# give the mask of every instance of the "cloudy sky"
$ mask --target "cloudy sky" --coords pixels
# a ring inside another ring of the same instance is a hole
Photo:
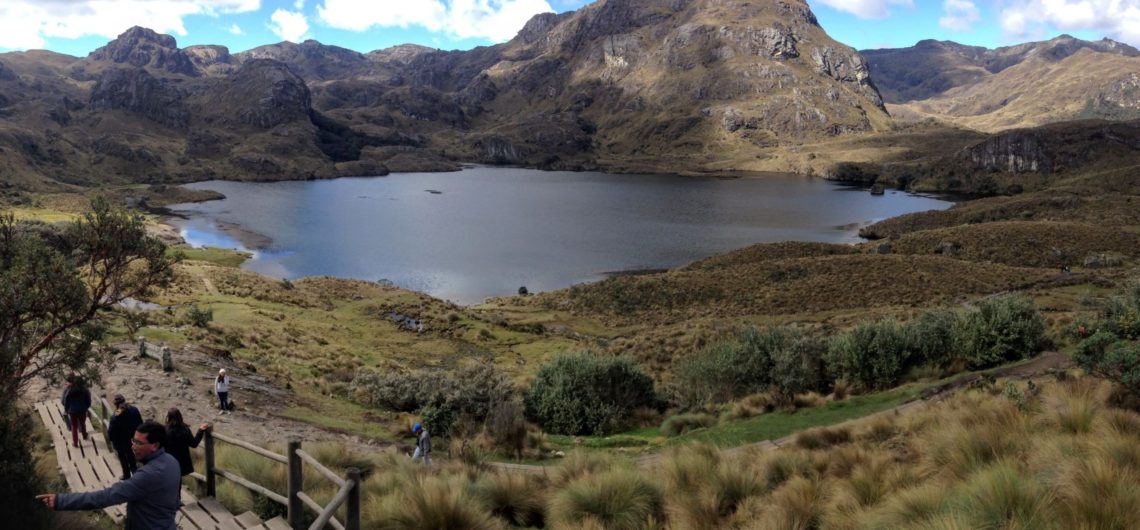
[[[364,52],[410,42],[443,49],[465,49],[509,40],[534,13],[575,10],[593,0],[0,0],[0,52],[41,48],[78,56],[85,55],[131,26],[140,25],[176,37],[179,45],[223,44],[235,52],[285,40],[296,42],[311,39]],[[903,47],[928,38],[992,47],[1049,38],[1065,32],[1088,40],[1108,37],[1140,47],[1140,0],[808,0],[824,28],[833,38],[857,48]]]

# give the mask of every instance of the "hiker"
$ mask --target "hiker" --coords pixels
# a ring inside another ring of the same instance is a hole
[[[215,382],[215,391],[218,397],[221,410],[224,412],[230,410],[230,406],[228,396],[229,394],[230,380],[226,373],[226,369],[220,369]]]
[[[116,452],[122,468],[122,474],[119,480],[128,480],[132,474],[137,472],[137,462],[131,451],[132,447],[131,440],[136,430],[143,422],[141,414],[137,408],[127,403],[123,395],[114,395],[113,402],[116,409],[109,422],[108,431],[109,440]]]
[[[416,448],[411,458],[415,460],[422,456],[425,465],[431,466],[431,438],[429,432],[425,429],[421,423],[415,423],[411,432],[417,436]]]
[[[118,482],[106,489],[91,492],[42,494],[35,497],[49,508],[56,510],[82,510],[99,509],[126,502],[125,530],[176,530],[176,516],[181,504],[180,496],[181,484],[178,462],[164,450],[166,429],[153,420],[148,420],[138,427],[132,438],[132,451],[135,457],[145,465],[128,480]]]
[[[81,432],[83,440],[88,440],[89,436],[86,427],[86,422],[91,404],[91,397],[90,392],[86,387],[82,378],[76,374],[67,378],[66,386],[62,398],[62,403],[68,418],[68,424],[72,435],[73,447],[79,447],[78,439]]]
[[[179,408],[170,408],[166,416],[166,434],[167,442],[166,451],[178,461],[180,468],[180,475],[185,476],[193,472],[193,464],[190,453],[190,448],[197,448],[210,424],[202,423],[197,433],[192,436],[190,428],[186,425]]]

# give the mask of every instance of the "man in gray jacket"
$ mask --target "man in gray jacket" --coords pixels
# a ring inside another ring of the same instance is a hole
[[[104,490],[80,493],[39,494],[37,498],[50,508],[57,510],[76,510],[99,509],[126,502],[127,506],[125,530],[176,530],[176,515],[181,505],[180,495],[181,483],[180,467],[176,459],[164,451],[166,431],[164,426],[149,419],[138,427],[131,441],[133,454],[144,466],[128,480],[123,480]]]

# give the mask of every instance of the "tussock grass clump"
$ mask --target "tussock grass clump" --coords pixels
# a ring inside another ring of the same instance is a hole
[[[717,423],[717,418],[709,414],[703,413],[687,413],[671,416],[664,421],[660,428],[660,432],[667,437],[673,437],[681,435],[697,429],[713,426]]]
[[[1025,475],[1013,461],[1003,460],[981,470],[967,480],[955,493],[952,503],[956,503],[959,512],[966,514],[977,528],[1008,528],[1043,529],[1052,527],[1054,519],[1048,508],[1053,499],[1048,489],[1031,477]]]
[[[795,477],[775,491],[767,500],[769,504],[763,515],[764,523],[756,528],[812,529],[820,527],[825,515],[825,507],[831,493],[831,489],[828,483],[821,479],[811,479],[803,477]]]
[[[875,512],[868,517],[869,527],[876,528],[915,528],[922,524],[928,523],[938,515],[947,509],[947,500],[946,487],[936,482],[929,482],[921,485],[903,490],[894,495]]]
[[[462,479],[427,476],[407,483],[399,493],[386,497],[382,502],[369,504],[361,517],[369,522],[364,527],[386,530],[453,529],[478,530],[500,530],[504,525],[486,509],[472,490]]]
[[[605,528],[612,530],[640,530],[650,520],[659,521],[664,520],[664,507],[662,493],[648,478],[636,471],[619,469],[592,476],[585,476],[568,484],[554,495],[550,502],[550,518],[556,528],[579,528],[583,521],[593,519],[603,524]]]
[[[813,450],[829,448],[836,445],[845,444],[850,442],[852,438],[850,427],[823,427],[802,432],[796,436],[795,441],[796,446],[805,449]]]
[[[511,525],[522,527],[543,527],[546,519],[546,489],[542,479],[531,475],[504,473],[497,473],[481,481],[476,489],[478,495],[494,515]]]
[[[667,488],[667,509],[671,524],[690,529],[721,528],[727,518],[735,514],[746,500],[765,491],[756,472],[746,465],[746,460],[739,457],[729,458],[712,446],[698,444],[673,452],[661,466]]]
[[[1059,511],[1066,523],[1066,527],[1077,528],[1120,529],[1134,528],[1140,519],[1140,477],[1133,468],[1123,468],[1116,462],[1104,457],[1096,457],[1088,460],[1072,462],[1058,481],[1058,499],[1060,503]]]
[[[589,475],[596,474],[618,467],[628,466],[627,464],[606,453],[579,451],[569,452],[552,475],[552,482],[554,486],[561,487],[575,480]]]

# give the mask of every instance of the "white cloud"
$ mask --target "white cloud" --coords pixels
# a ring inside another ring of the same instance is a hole
[[[243,32],[240,26],[236,24],[233,24],[226,30],[230,33],[234,35],[241,35],[244,33]]]
[[[1017,0],[1000,10],[1000,22],[1003,29],[1008,35],[1015,37],[1024,37],[1036,31],[1049,27],[1067,31],[1088,30],[1097,31],[1115,39],[1135,45],[1140,44],[1140,0]]]
[[[71,39],[89,36],[115,37],[132,26],[144,26],[160,33],[187,34],[182,18],[192,15],[218,16],[223,14],[249,12],[260,9],[260,0],[3,0],[0,4],[0,48],[24,49],[44,47],[47,38],[55,37]]]
[[[323,22],[334,28],[356,31],[363,31],[373,27],[405,27],[418,26],[434,32],[445,32],[458,38],[485,38],[495,42],[502,42],[514,37],[527,21],[536,14],[554,11],[546,0],[324,0],[317,5],[317,16]]]
[[[912,0],[815,0],[822,4],[827,5],[835,9],[851,13],[862,19],[876,19],[885,18],[891,15],[890,6],[914,7]]]
[[[945,15],[939,19],[940,26],[953,31],[966,32],[971,30],[973,25],[977,23],[981,20],[980,12],[972,0],[944,0],[943,7]]]
[[[309,31],[309,25],[305,16],[301,13],[277,9],[271,16],[268,26],[271,31],[279,37],[284,40],[292,42],[301,42]]]

